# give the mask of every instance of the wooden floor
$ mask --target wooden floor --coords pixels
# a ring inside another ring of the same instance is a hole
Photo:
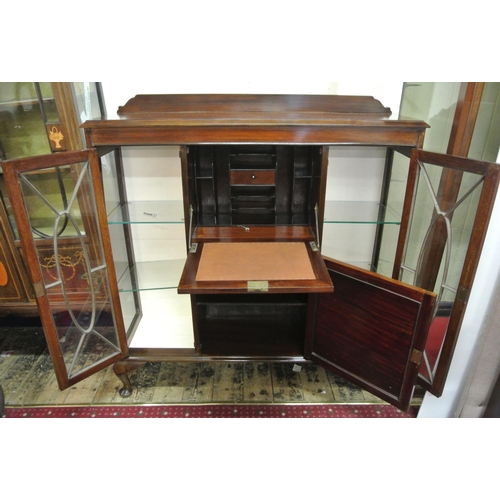
[[[130,374],[134,390],[130,397],[122,398],[117,391],[122,385],[110,367],[63,391],[59,391],[41,327],[0,328],[0,384],[4,390],[6,406],[144,404],[207,403],[321,403],[356,404],[363,403],[382,404],[381,400],[314,364],[303,364],[297,372],[297,367],[290,363],[227,363],[219,362],[197,363],[150,363]],[[422,397],[415,397],[412,404],[418,406]]]

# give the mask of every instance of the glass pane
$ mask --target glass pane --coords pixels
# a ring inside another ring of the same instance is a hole
[[[121,203],[119,184],[119,177],[117,169],[116,151],[112,151],[100,158],[101,166],[101,174],[104,192],[106,208],[106,214],[108,218],[113,211],[119,207]]]
[[[101,174],[105,196],[106,212],[108,219],[110,239],[117,279],[120,288],[124,288],[129,291],[137,289],[137,276],[135,270],[131,268],[131,249],[130,242],[132,238],[129,227],[122,224],[110,224],[110,217],[117,212],[126,212],[126,209],[120,210],[121,199],[120,194],[120,177],[118,165],[115,154],[115,150],[101,157]],[[120,293],[119,296],[127,339],[131,335],[140,311],[140,304],[138,294],[134,292],[130,293]]]
[[[94,82],[74,82],[73,86],[75,98],[75,103],[80,123],[82,123],[87,120],[102,118],[104,111],[101,107],[101,102],[99,98],[99,90],[98,85]]]
[[[38,86],[43,107],[43,111],[45,115],[45,123],[56,123],[60,121],[53,93],[51,84],[47,82],[41,82],[34,85],[38,85]]]
[[[366,201],[327,201],[325,205],[324,223],[369,224],[400,224],[400,216],[389,207],[382,205],[378,202]]]
[[[45,292],[50,304],[63,358],[69,377],[76,375],[79,371],[120,352],[100,231],[88,164],[74,164],[58,168],[64,183],[46,181],[58,177],[57,170],[52,168],[19,174],[23,194],[27,197],[26,208],[35,241],[35,248],[39,264],[42,270]],[[67,193],[66,201],[56,188],[62,185]],[[44,235],[40,237],[40,229]]]
[[[461,84],[460,82],[404,82],[400,110],[398,118],[402,120],[423,120],[431,127],[426,130],[423,148],[430,151],[446,153],[448,145]],[[401,153],[394,152],[389,188],[387,205],[394,213],[401,214],[406,191],[406,183],[408,174],[409,158]],[[385,276],[392,276],[393,270],[388,266],[381,266],[380,262],[391,262],[395,253],[398,234],[394,231],[389,231],[384,227],[381,236],[379,264],[378,262],[377,267]]]
[[[392,169],[390,173],[387,196],[387,209],[388,213],[397,214],[397,221],[400,223],[405,197],[406,184],[408,176],[409,164],[409,158],[401,153],[395,151],[393,155]],[[388,277],[392,277],[399,233],[399,225],[396,227],[386,225],[381,230],[379,234],[380,238],[380,248],[378,261],[376,263],[376,270],[378,273]]]
[[[432,373],[437,363],[451,313],[455,300],[472,232],[483,184],[483,176],[478,174],[458,171],[420,162],[417,187],[414,198],[410,224],[400,279],[409,284],[433,291],[437,294],[435,317],[428,337],[421,374],[432,382]]]
[[[85,236],[85,228],[82,222],[82,212],[79,205],[84,201],[81,192],[75,192],[75,187],[79,173],[73,166],[67,166],[26,173],[22,177],[24,181],[22,185],[25,203],[28,212],[34,239],[52,239],[56,230],[59,237],[77,236],[77,228]],[[61,213],[70,212],[58,220],[57,227],[54,226],[54,211]],[[71,223],[71,219],[77,224]],[[16,230],[16,239],[18,235]]]
[[[140,224],[184,224],[184,209],[182,201],[135,201],[133,202],[128,202],[110,213],[108,220],[109,224],[125,224],[129,223]]]
[[[177,259],[175,260],[137,262],[132,268],[128,268],[122,273],[118,282],[118,288],[120,292],[127,292],[145,290],[178,289],[179,283],[186,260],[184,259]]]
[[[3,159],[9,159],[46,154],[51,152],[50,147],[46,133],[44,116],[39,104],[36,88],[34,82],[0,82],[0,148],[3,152]]]
[[[479,160],[493,162],[497,162],[499,156],[500,140],[500,82],[486,82],[484,87],[478,114],[470,147],[468,157]]]
[[[461,84],[460,82],[404,82],[399,119],[415,119],[424,121],[431,127],[426,131],[423,149],[435,152],[446,153],[452,126]]]
[[[368,242],[374,242],[377,226],[376,224],[325,224],[323,230],[323,239],[321,243],[321,254],[337,260],[351,264],[364,269],[372,270],[372,257],[373,249],[370,244],[356,244],[357,241]]]

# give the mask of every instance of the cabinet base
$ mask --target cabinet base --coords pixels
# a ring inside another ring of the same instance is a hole
[[[148,363],[163,362],[208,362],[212,361],[225,362],[268,362],[309,363],[310,361],[301,356],[261,356],[257,357],[251,356],[218,356],[190,355],[186,353],[173,354],[171,350],[149,350],[145,349],[139,350],[137,349],[133,351],[139,355],[138,351],[142,351],[142,355],[129,357],[116,362],[113,366],[114,373],[119,379],[123,385],[119,392],[120,396],[124,398],[131,396],[133,389],[129,375],[132,372]]]

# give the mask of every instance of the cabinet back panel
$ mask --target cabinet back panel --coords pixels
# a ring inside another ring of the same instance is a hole
[[[321,156],[321,146],[292,146],[250,145],[238,146],[216,145],[214,146],[190,146],[189,151],[189,163],[194,166],[189,171],[192,178],[187,181],[195,190],[195,220],[204,225],[287,224],[300,224],[307,223],[314,219],[313,209],[317,202],[318,184],[320,180],[317,171]]]
[[[307,306],[304,295],[292,296],[271,296],[262,295],[233,297],[229,296],[211,296],[201,298],[198,307],[199,331],[203,354],[233,355],[242,356],[263,356],[278,355],[299,356],[303,355]]]

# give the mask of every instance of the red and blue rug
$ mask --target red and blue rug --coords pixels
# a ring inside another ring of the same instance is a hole
[[[200,405],[191,404],[187,405],[141,405],[93,406],[11,407],[5,408],[3,418],[362,418],[416,418],[417,409],[412,407],[406,412],[402,412],[391,405],[375,405],[367,404],[363,405],[307,404],[257,404],[253,405],[241,404],[210,404]]]

